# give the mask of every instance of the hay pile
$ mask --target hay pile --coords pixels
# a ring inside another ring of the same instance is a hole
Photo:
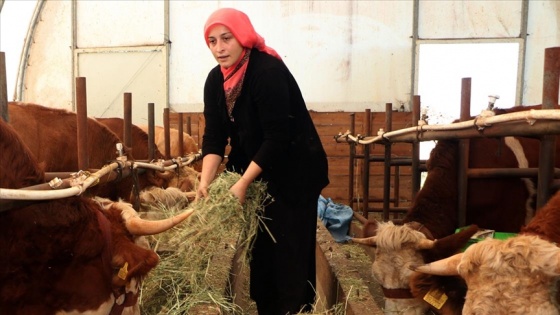
[[[209,188],[209,197],[188,205],[196,211],[184,222],[172,230],[152,237],[150,241],[154,250],[160,254],[160,261],[157,267],[144,279],[140,301],[142,314],[187,314],[202,313],[201,309],[216,310],[212,313],[243,314],[243,310],[233,303],[225,291],[228,284],[223,275],[228,274],[232,261],[219,261],[220,257],[224,258],[224,253],[230,251],[241,251],[240,259],[244,265],[248,264],[250,249],[253,244],[258,228],[266,228],[263,219],[264,205],[272,200],[266,192],[266,183],[254,182],[248,188],[244,205],[240,205],[237,198],[229,192],[229,188],[239,179],[240,175],[232,172],[224,172],[216,178]],[[162,217],[185,209],[172,209],[163,206]]]

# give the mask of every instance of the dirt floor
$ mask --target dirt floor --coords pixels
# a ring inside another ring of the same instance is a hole
[[[331,272],[335,274],[336,279],[343,291],[350,291],[345,293],[352,302],[360,305],[353,308],[365,310],[363,314],[382,314],[383,300],[383,295],[379,285],[372,277],[371,272],[371,267],[372,259],[365,248],[361,245],[350,243],[336,243],[326,228],[319,226],[317,236],[317,243],[323,250],[325,256],[330,264]],[[236,293],[235,302],[242,307],[245,315],[257,315],[256,306],[249,297],[248,268],[241,268],[240,270],[234,271],[239,275],[232,283],[232,290]],[[330,310],[322,310],[322,307],[312,314],[329,314],[338,315],[346,313],[335,306]],[[318,283],[322,280],[318,278]]]
[[[336,279],[344,293],[343,302],[347,304],[346,311],[350,314],[383,314],[383,307],[384,305],[383,294],[379,285],[373,278],[371,272],[371,267],[374,253],[373,248],[349,242],[345,243],[336,243],[326,228],[320,227],[317,236],[317,242],[322,248],[325,255],[329,261],[330,268],[336,275]],[[359,221],[353,220],[350,235],[361,228]]]

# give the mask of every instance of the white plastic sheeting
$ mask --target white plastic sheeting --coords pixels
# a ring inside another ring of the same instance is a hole
[[[361,111],[368,109],[383,111],[386,102],[410,106],[410,94],[417,82],[410,82],[416,67],[413,63],[414,0],[394,1],[185,1],[78,1],[47,1],[40,20],[36,27],[25,77],[25,89],[21,99],[51,106],[72,108],[75,76],[86,76],[88,87],[88,114],[96,116],[118,115],[122,104],[121,92],[131,92],[133,101],[133,123],[146,119],[142,112],[148,102],[156,103],[156,123],[161,124],[161,109],[166,106],[176,111],[202,111],[202,91],[207,72],[216,65],[204,42],[202,30],[206,17],[218,7],[236,7],[249,15],[256,29],[266,40],[268,45],[276,49],[297,78],[310,109],[318,111]],[[419,1],[418,36],[423,40],[474,40],[510,39],[518,42],[522,25],[522,1]],[[560,2],[554,0],[528,1],[528,34],[523,86],[518,87],[522,93],[522,104],[541,103],[543,54],[545,48],[560,45],[558,18],[560,14]]]

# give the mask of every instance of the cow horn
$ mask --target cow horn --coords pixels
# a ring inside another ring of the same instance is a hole
[[[420,249],[430,249],[434,247],[436,242],[436,241],[431,240],[427,239],[421,239],[419,242],[417,247]]]
[[[183,221],[191,215],[194,211],[194,209],[189,209],[173,217],[161,220],[152,221],[142,219],[136,216],[130,218],[125,221],[126,228],[131,234],[140,236],[145,235],[152,235],[161,233],[166,231],[172,228]]]
[[[459,275],[457,269],[458,265],[461,260],[463,254],[460,253],[453,256],[440,260],[428,264],[417,266],[410,266],[410,269],[420,272],[428,274],[436,275],[447,276]]]
[[[376,236],[370,236],[372,237],[364,238],[352,238],[351,240],[356,243],[373,246],[377,245],[376,244]]]

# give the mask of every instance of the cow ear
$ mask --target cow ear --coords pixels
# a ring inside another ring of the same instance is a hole
[[[536,263],[541,271],[550,276],[555,277],[560,276],[560,249],[553,243],[548,243],[545,248],[542,249],[541,254],[537,254],[538,257],[531,260],[530,263],[534,268]],[[553,258],[551,257],[556,256]]]
[[[372,246],[376,246],[376,236],[371,236],[373,237],[363,238],[351,238],[352,241],[359,244],[367,245]]]
[[[473,235],[478,231],[478,227],[476,225],[472,225],[458,232],[459,233],[452,234],[437,240],[435,243],[433,248],[427,253],[427,261],[433,261],[448,257],[461,251],[461,249],[465,247],[472,235]]]
[[[435,241],[427,239],[422,239],[418,242],[417,247],[419,249],[430,249],[434,247],[437,241]]]
[[[461,260],[463,254],[461,253],[453,256],[424,265],[416,266],[409,266],[414,271],[420,272],[428,274],[446,276],[452,276],[459,275],[457,268]]]

